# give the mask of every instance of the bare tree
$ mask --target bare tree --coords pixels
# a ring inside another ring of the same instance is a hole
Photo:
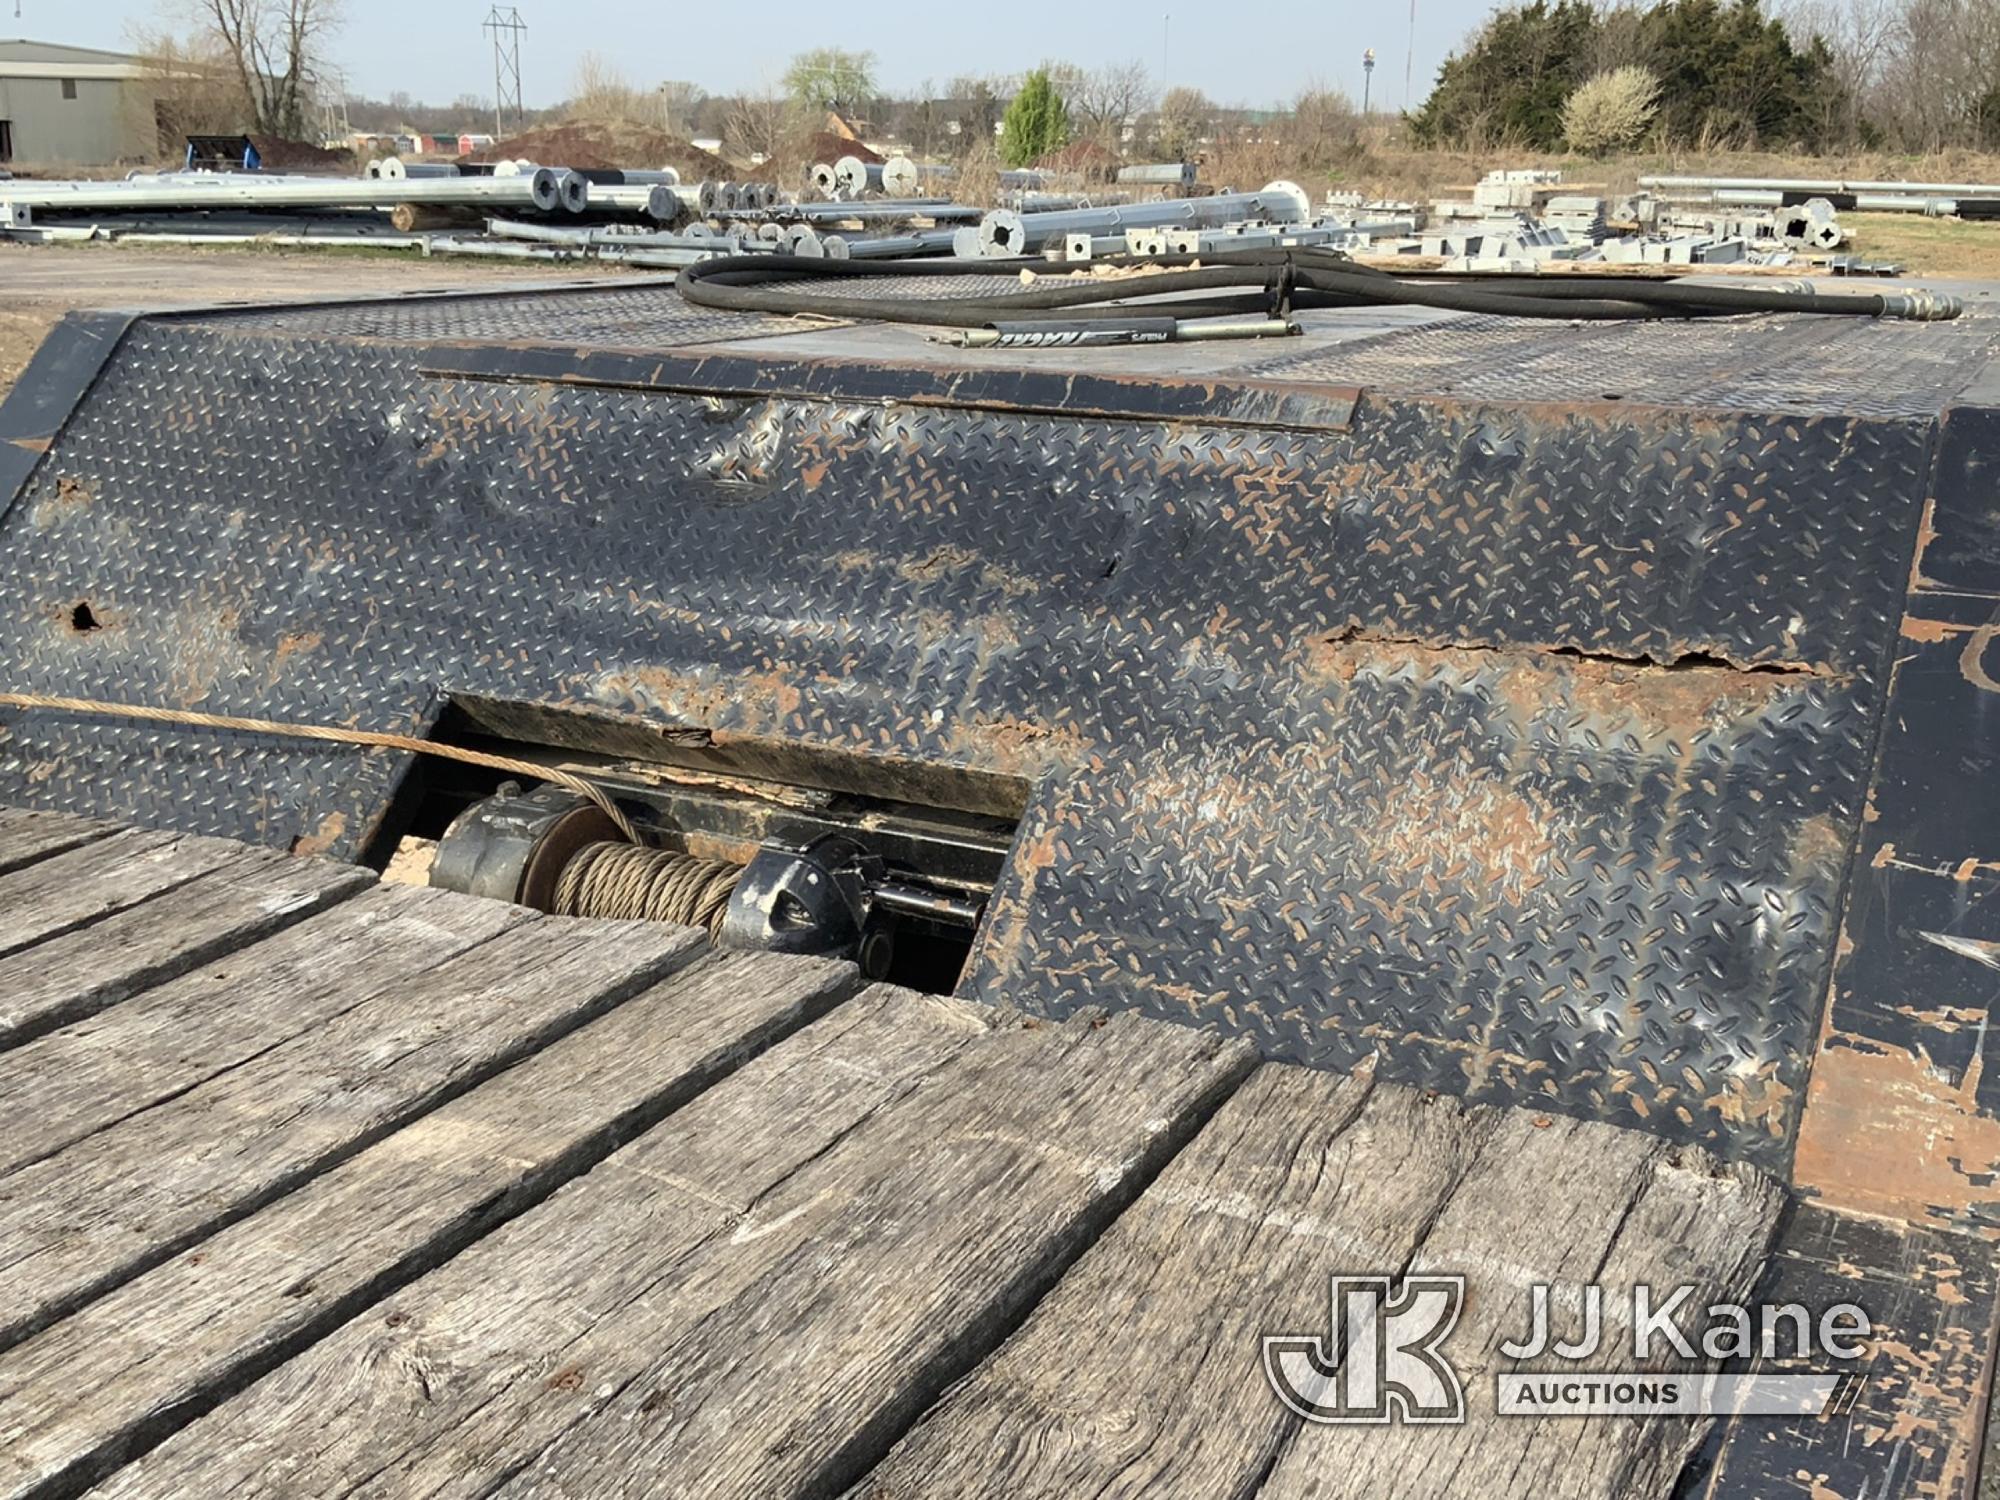
[[[797,143],[805,128],[802,106],[785,94],[768,92],[737,98],[727,116],[721,132],[725,148],[734,157],[768,159],[785,155],[788,147]]]
[[[655,90],[658,99],[662,128],[673,134],[684,136],[694,134],[693,123],[698,109],[706,96],[705,91],[690,81],[668,80],[660,83]]]
[[[287,139],[301,139],[307,133],[322,48],[339,23],[338,0],[195,0],[196,12],[203,35],[220,48],[239,85],[255,131]]]
[[[1189,87],[1176,87],[1168,91],[1161,99],[1155,124],[1154,145],[1163,155],[1184,160],[1191,159],[1197,148],[1214,128],[1215,107],[1203,92]]]
[[[1895,0],[1793,0],[1781,15],[1795,39],[1817,38],[1824,46],[1829,75],[1834,85],[1819,103],[1820,139],[1850,145],[1862,139],[1867,112],[1877,102],[1902,16]]]
[[[920,84],[916,95],[902,115],[902,129],[920,158],[931,156],[938,150],[948,132],[948,114],[931,80],[927,79]]]
[[[1299,160],[1315,168],[1326,168],[1356,151],[1359,143],[1359,117],[1352,100],[1340,90],[1314,85],[1301,92],[1294,102],[1290,120],[1281,127]]]
[[[1871,97],[1877,115],[1906,150],[1932,151],[1949,146],[1978,144],[1982,130],[1982,103],[1991,97],[2000,74],[2000,8],[1990,0],[1904,0],[1885,46],[1886,57],[1879,83]]]
[[[212,38],[199,37],[187,42],[166,34],[135,32],[131,42],[148,77],[148,87],[126,93],[127,109],[135,126],[156,132],[158,149],[164,154],[174,151],[183,136],[193,133],[219,133],[243,129],[248,117],[234,67]]]
[[[1125,128],[1151,107],[1156,96],[1144,64],[1136,60],[1075,74],[1072,79],[1062,80],[1064,96],[1079,137],[1095,142],[1115,155],[1121,151]]]
[[[657,121],[657,106],[643,90],[634,87],[620,70],[599,52],[587,51],[580,57],[574,73],[566,112],[574,118],[594,121],[651,124]]]

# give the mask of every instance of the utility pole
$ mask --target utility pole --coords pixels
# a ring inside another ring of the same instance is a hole
[[[517,7],[500,5],[495,3],[481,28],[491,34],[494,53],[495,97],[495,141],[507,138],[503,122],[503,111],[510,102],[517,127],[523,118],[520,72],[520,38],[526,27]]]
[[[1410,7],[1409,36],[1406,51],[1406,67],[1404,107],[1406,111],[1411,107],[1412,97],[1413,63],[1417,13],[1417,0],[1411,0]]]
[[[1374,49],[1370,48],[1364,51],[1363,65],[1364,75],[1364,91],[1363,114],[1365,119],[1370,113],[1370,102],[1372,83],[1372,75],[1376,62],[1376,55]]]

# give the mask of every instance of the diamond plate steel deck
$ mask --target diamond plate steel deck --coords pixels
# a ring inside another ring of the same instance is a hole
[[[799,319],[717,313],[684,303],[668,281],[614,289],[541,290],[468,296],[426,296],[368,299],[344,304],[283,307],[192,316],[184,321],[234,330],[285,331],[325,336],[417,340],[544,341],[574,344],[617,342],[641,347],[680,346],[797,331]]]
[[[1422,330],[1336,346],[1290,348],[1255,365],[1259,374],[1354,383],[1391,392],[1508,401],[1599,403],[1610,401],[1784,413],[1920,418],[1933,415],[2000,352],[2000,317],[1990,305],[1972,301],[1964,318],[1946,323],[1874,323],[1846,317],[1806,318],[1778,315],[1673,322],[1522,325],[1517,319],[1460,316]]]
[[[1874,743],[1882,674],[1926,496],[1936,421],[1852,411],[1809,415],[1727,412],[1368,396],[1345,423],[1246,425],[1080,411],[1058,370],[1041,411],[921,404],[923,372],[813,360],[809,394],[744,395],[749,357],[672,353],[608,380],[572,348],[760,334],[759,319],[683,325],[652,288],[213,316],[137,324],[46,456],[0,530],[0,661],[23,688],[390,729],[422,728],[454,692],[616,713],[656,725],[1025,775],[1037,790],[963,988],[1056,1012],[1104,1002],[1255,1033],[1273,1055],[1335,1065],[1378,1053],[1395,1077],[1637,1124],[1770,1163],[1788,1160]],[[28,716],[6,722],[0,800],[110,813],[355,855],[380,825],[401,759]],[[1368,341],[1361,369],[1412,346],[1420,373],[1439,328]],[[531,381],[480,338],[554,345]]]

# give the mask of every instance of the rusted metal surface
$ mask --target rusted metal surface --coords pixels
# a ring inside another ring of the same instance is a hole
[[[1796,1175],[1800,1186],[1828,1205],[1913,1222],[2000,1232],[2000,1080],[1989,1075],[1989,1020],[2000,987],[2000,802],[1987,793],[2000,783],[2000,646],[2000,508],[1990,476],[2000,457],[2000,412],[1958,408],[1943,423],[1937,476],[1917,538],[1892,664],[1881,758],[1866,807],[1856,870],[1800,1140]]]
[[[1257,1035],[1274,1055],[1342,1066],[1381,1052],[1397,1077],[1641,1125],[1771,1163],[1787,1160],[1870,750],[1883,638],[1919,519],[1931,428],[1908,421],[1369,399],[1299,423],[1295,391],[997,372],[927,388],[909,368],[670,351],[632,356],[330,338],[299,312],[230,323],[142,325],[31,485],[4,539],[4,585],[39,612],[0,643],[22,684],[397,728],[451,696],[612,715],[708,745],[721,769],[757,771],[812,751],[864,768],[940,766],[1029,784],[1023,852],[1006,871],[964,987],[1057,1011],[1104,1000]],[[205,736],[25,721],[11,726],[4,791],[352,854],[381,822],[397,765],[261,748],[243,780],[233,746]],[[473,313],[516,325],[519,306],[491,298]],[[1829,487],[1832,474],[1867,473],[1868,493]],[[333,325],[415,312],[340,310]],[[69,626],[80,601],[100,627]]]
[[[683,776],[801,780],[1022,822],[961,989],[1053,1014],[1110,1004],[1252,1035],[1269,1054],[1638,1126],[1786,1171],[1803,1197],[1774,1276],[1814,1294],[1861,1285],[1892,1329],[1852,1432],[1725,1428],[1695,1484],[1716,1495],[1963,1494],[1992,1337],[2000,1175],[2000,1080],[1983,1055],[2000,981],[2000,765],[1999,392],[1937,415],[1977,375],[1990,325],[1926,345],[1904,331],[1796,324],[1719,376],[1705,362],[1726,328],[1673,329],[1647,384],[1597,390],[1599,367],[1542,331],[1398,334],[1194,378],[842,356],[837,331],[794,340],[750,324],[680,327],[664,302],[594,292],[140,323],[54,438],[0,532],[0,668],[15,686],[406,731],[455,712],[484,732],[637,759],[669,746]],[[11,717],[0,721],[0,800],[119,815],[353,856],[387,828],[402,760],[201,734]],[[1447,372],[1518,353],[1511,398]],[[1798,372],[1801,357],[1880,375],[1866,390]]]
[[[1886,709],[1797,1145],[1793,1178],[1806,1203],[1789,1235],[1774,1295],[1860,1302],[1881,1327],[1860,1405],[1843,1424],[1735,1424],[1716,1451],[1714,1494],[1970,1497],[1978,1474],[1993,1362],[2000,1239],[2000,1089],[1986,1056],[2000,980],[2000,733],[2000,693],[1993,642],[2000,616],[2000,501],[1989,478],[2000,455],[2000,413],[1964,406],[1947,414],[1912,556],[1887,682]]]
[[[1991,1378],[1990,1353],[1996,1306],[1995,1264],[1988,1245],[1958,1233],[1906,1227],[1873,1217],[1838,1213],[1810,1204],[1795,1215],[1757,1293],[1759,1300],[1818,1308],[1846,1302],[1866,1308],[1874,1328],[1863,1382],[1850,1404],[1833,1416],[1810,1419],[1743,1419],[1714,1428],[1704,1453],[1682,1478],[1678,1500],[1866,1500],[1902,1496],[1936,1500],[1969,1500],[1975,1489]]]

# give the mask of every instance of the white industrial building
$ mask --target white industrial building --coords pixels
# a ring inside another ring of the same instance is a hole
[[[126,54],[22,39],[0,40],[0,164],[104,164],[156,154],[153,102],[156,91],[140,59]]]

